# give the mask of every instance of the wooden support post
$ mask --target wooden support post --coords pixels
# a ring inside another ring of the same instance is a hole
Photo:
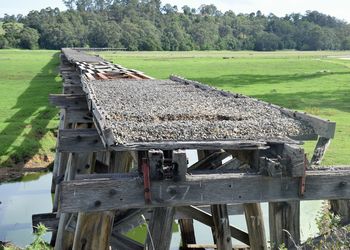
[[[172,228],[175,212],[175,208],[171,207],[166,207],[164,208],[155,208],[151,219],[149,225],[149,230],[147,238],[145,245],[145,248],[149,250],[165,250],[169,249],[171,241],[172,232]]]
[[[213,205],[212,204],[211,209],[214,225],[213,229],[215,236],[217,248],[219,250],[231,250],[232,248],[232,244],[230,228],[228,214],[227,210],[227,206],[228,205],[224,204],[222,205]]]
[[[283,242],[288,249],[298,247],[294,244],[300,244],[300,201],[290,201],[288,202],[279,202],[269,203],[269,213],[270,235],[271,249],[277,249]]]
[[[331,207],[331,211],[336,215],[339,215],[341,219],[341,225],[346,225],[350,223],[350,200],[331,200],[330,203]]]
[[[109,240],[113,223],[114,215],[115,211],[105,211],[107,212],[83,213],[79,213],[74,239],[73,250],[98,249],[105,250],[109,249]]]
[[[73,250],[92,249],[99,249],[104,250],[109,248],[110,236],[112,231],[114,218],[115,214],[115,210],[91,213],[79,212],[78,217],[77,225],[74,238]],[[117,173],[128,172],[131,166],[132,158],[128,152],[112,152],[111,155],[110,165],[111,167],[110,171]],[[97,207],[101,205],[101,202],[97,201],[93,204]]]
[[[252,203],[250,204],[244,204],[245,214],[246,221],[248,230],[250,245],[250,249],[254,250],[258,250],[267,249],[266,239],[265,232],[263,217],[261,207],[259,203]]]
[[[70,217],[70,213],[60,213],[59,217],[59,221],[56,238],[55,245],[55,250],[67,250],[72,248],[73,244],[74,234],[66,230],[66,226]],[[74,174],[76,171],[77,165],[73,164],[78,161],[79,155],[77,154],[70,154],[67,163],[66,171],[65,172],[64,179],[68,181],[73,179],[74,178]],[[55,195],[55,200],[57,200],[58,202],[59,190],[58,186],[57,184]]]

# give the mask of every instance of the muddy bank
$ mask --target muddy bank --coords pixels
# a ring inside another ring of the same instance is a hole
[[[26,174],[28,173],[37,172],[46,172],[51,170],[53,165],[53,157],[49,156],[44,156],[46,157],[34,157],[26,162],[21,162],[13,165],[9,167],[7,166],[0,166],[0,183],[12,181],[20,178]]]

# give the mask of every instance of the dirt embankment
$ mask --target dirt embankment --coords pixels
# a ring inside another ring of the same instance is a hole
[[[6,182],[17,179],[21,177],[26,173],[30,172],[34,172],[47,171],[53,164],[53,157],[51,156],[35,156],[32,158],[25,162],[21,162],[13,165],[9,167],[0,167],[0,183],[5,182]]]

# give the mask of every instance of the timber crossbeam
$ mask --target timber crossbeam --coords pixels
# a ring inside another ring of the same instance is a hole
[[[77,180],[66,182],[62,182],[60,202],[60,212],[76,212],[83,211],[88,212],[115,209],[143,208],[154,207],[181,206],[219,204],[271,202],[301,200],[350,199],[350,190],[348,186],[350,183],[350,170],[341,170],[331,171],[323,170],[319,171],[315,170],[308,170],[306,174],[305,192],[303,198],[299,194],[299,186],[300,178],[286,177],[269,177],[256,174],[215,174],[186,176],[186,180],[181,182],[167,181],[153,181],[151,186],[152,200],[151,204],[146,204],[144,200],[144,192],[141,178],[134,175],[125,174],[122,178],[120,175],[114,178],[112,173],[109,178],[82,180]]]

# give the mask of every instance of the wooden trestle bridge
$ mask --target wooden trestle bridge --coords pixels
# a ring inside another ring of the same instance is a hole
[[[60,120],[53,174],[52,191],[54,195],[53,213],[33,215],[33,225],[42,222],[53,231],[52,242],[56,250],[105,249],[149,249],[162,250],[169,249],[172,232],[172,223],[176,218],[180,225],[183,249],[203,249],[203,244],[196,242],[193,219],[211,227],[216,249],[232,249],[232,237],[241,242],[245,249],[268,249],[260,202],[269,202],[270,245],[274,250],[283,242],[290,250],[300,243],[300,200],[332,200],[334,211],[344,216],[344,220],[349,219],[350,179],[350,169],[344,167],[322,168],[318,167],[330,141],[334,137],[335,123],[300,112],[296,112],[244,96],[221,91],[200,83],[173,76],[168,80],[156,80],[138,71],[125,68],[95,56],[71,49],[62,49],[60,71],[63,81],[63,94],[50,95],[51,103],[60,108]],[[147,220],[149,230],[145,244],[141,244],[125,236],[126,232],[142,224]],[[245,213],[248,233],[229,224],[229,214]],[[312,160],[307,160],[302,145],[303,140],[317,140]],[[188,167],[185,149],[193,149],[198,151],[198,162]],[[284,230],[290,233],[292,240]]]

